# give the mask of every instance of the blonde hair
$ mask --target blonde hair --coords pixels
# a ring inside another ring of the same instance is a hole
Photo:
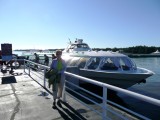
[[[62,54],[62,51],[60,50],[56,50],[56,55],[59,54],[63,55]]]

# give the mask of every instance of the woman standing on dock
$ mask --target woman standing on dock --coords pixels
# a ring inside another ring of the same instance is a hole
[[[56,99],[58,99],[57,101],[57,105],[61,107],[62,107],[61,103],[60,102],[60,98],[62,97],[62,93],[65,80],[65,77],[64,72],[66,69],[66,65],[65,61],[61,58],[62,52],[63,51],[57,50],[56,53],[56,57],[58,58],[53,59],[52,63],[50,67],[51,69],[56,70],[58,71],[55,85],[52,85],[53,95],[53,100],[54,98],[53,105],[54,110],[56,107]]]

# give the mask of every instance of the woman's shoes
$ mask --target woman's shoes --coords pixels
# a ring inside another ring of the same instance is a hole
[[[62,106],[60,102],[60,100],[58,100],[57,105],[62,108]]]
[[[54,109],[58,108],[56,106],[56,102],[54,100],[52,108]]]
[[[54,109],[58,108],[56,106],[56,102],[54,100],[52,108]],[[62,107],[62,106],[60,102],[60,99],[59,101],[58,99],[57,104],[61,109]]]

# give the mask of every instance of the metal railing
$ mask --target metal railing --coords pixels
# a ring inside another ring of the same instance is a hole
[[[148,118],[140,114],[122,106],[107,99],[107,91],[108,89],[112,90],[116,92],[122,93],[124,94],[132,97],[149,103],[158,106],[160,106],[160,100],[143,95],[130,91],[114,86],[100,82],[87,78],[71,73],[67,72],[65,72],[65,75],[71,77],[71,79],[75,79],[101,87],[103,90],[103,95],[101,96],[96,94],[91,91],[85,89],[78,85],[74,84],[68,80],[65,81],[62,98],[63,101],[66,101],[66,95],[68,95],[72,97],[76,100],[78,101],[88,108],[96,113],[101,116],[103,120],[109,119],[113,119],[111,118],[109,118],[108,112],[109,112],[122,119],[127,119],[127,117],[116,111],[107,106],[110,104],[116,106],[116,107],[121,109],[134,116],[137,118],[142,119],[148,120],[151,118]],[[34,68],[35,65],[37,65],[36,71],[39,71],[36,73],[32,73],[37,75],[38,79],[42,79],[41,83],[43,86],[45,88],[49,90],[46,86],[46,79],[44,75],[47,69],[49,69],[49,67],[47,66],[41,65],[28,60],[24,60],[24,71],[25,73],[27,68],[28,69],[28,73],[26,73],[30,76],[32,76],[31,73],[32,72],[31,68]],[[98,110],[93,107],[90,106],[73,95],[73,93],[87,100],[100,107],[101,109],[102,110]],[[101,104],[92,99],[94,97],[89,97],[76,90],[72,89],[66,85],[74,86],[73,87],[75,88],[93,96],[101,100],[102,101]]]

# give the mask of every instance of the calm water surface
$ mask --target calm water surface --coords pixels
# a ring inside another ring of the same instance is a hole
[[[129,88],[129,90],[136,91],[145,95],[147,95],[155,98],[160,99],[160,92],[159,94],[160,88],[160,57],[156,57],[152,58],[135,58],[133,59],[137,65],[137,66],[145,68],[150,70],[154,72],[155,74],[152,76],[146,79],[146,83],[137,84]]]
[[[146,79],[146,83],[143,83],[137,84],[127,89],[141,94],[155,98],[160,100],[160,57],[151,57],[149,58],[132,58],[132,60],[134,60],[138,67],[142,67],[150,70],[154,72],[155,74],[152,76]],[[160,120],[160,107],[155,106],[151,104],[149,104],[143,101],[137,100],[122,94],[118,94],[118,95],[123,101],[126,105],[127,106],[133,110],[139,112],[144,115],[154,120]]]

